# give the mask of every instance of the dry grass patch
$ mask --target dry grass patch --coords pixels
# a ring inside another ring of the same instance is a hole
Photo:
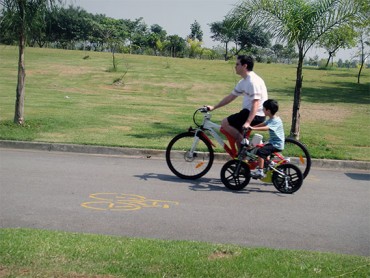
[[[36,141],[40,140],[44,140],[46,139],[51,142],[62,142],[68,139],[68,135],[67,135],[63,133],[53,133],[47,132],[49,133],[40,133],[35,140]]]
[[[344,122],[347,118],[352,116],[353,112],[349,107],[340,107],[339,111],[337,106],[330,106],[326,104],[321,104],[303,103],[300,108],[301,120],[306,124],[311,123],[315,123],[324,124],[328,122],[337,124]],[[292,107],[283,104],[279,110],[279,114],[284,121],[284,122],[289,123],[288,121],[290,121],[292,116]]]
[[[330,119],[331,124],[336,123],[341,123],[349,117],[351,117],[353,112],[349,107],[341,107],[338,111],[338,106],[334,107],[335,106],[330,106],[326,104],[304,104],[304,109],[301,109],[301,116],[307,120],[307,122],[314,122],[325,123],[326,119]]]
[[[232,251],[228,250],[218,250],[209,255],[208,258],[209,260],[226,259],[231,258],[235,256],[237,256],[241,253],[236,253]]]

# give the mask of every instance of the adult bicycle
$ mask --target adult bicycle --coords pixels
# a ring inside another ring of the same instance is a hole
[[[211,139],[212,138],[229,154],[232,159],[237,158],[238,154],[235,139],[217,124],[211,121],[211,114],[206,107],[201,107],[196,110],[193,115],[193,121],[196,127],[190,127],[187,132],[181,133],[175,136],[169,143],[166,150],[166,162],[171,171],[177,176],[183,179],[197,179],[205,175],[211,168],[215,157],[214,149],[216,146]],[[308,175],[311,167],[311,157],[307,149],[303,144],[296,140],[291,138],[285,138],[284,157],[290,159],[290,163],[296,165],[301,171],[304,178]],[[248,132],[247,136],[251,136]]]

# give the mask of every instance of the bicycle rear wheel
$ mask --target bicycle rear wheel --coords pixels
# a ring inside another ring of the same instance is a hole
[[[290,158],[290,163],[296,165],[301,171],[303,175],[303,178],[306,178],[310,170],[311,166],[311,157],[305,145],[304,145],[300,142],[292,138],[286,138],[285,141],[285,146],[283,152],[282,152],[285,158]]]
[[[222,168],[221,171],[221,179],[224,185],[228,188],[232,190],[240,190],[247,186],[250,181],[251,176],[250,175],[250,171],[249,167],[245,162],[237,160],[231,160],[227,162],[226,162]],[[241,167],[237,171],[238,166]]]
[[[282,193],[291,194],[299,190],[303,182],[303,175],[301,171],[297,166],[293,164],[288,163],[280,165],[275,169],[279,171],[280,172],[274,171],[273,170],[272,179],[273,184],[277,190]]]
[[[207,173],[210,169],[214,160],[214,152],[210,142],[200,133],[196,136],[194,132],[188,132],[182,133],[174,137],[170,142],[166,150],[166,161],[169,168],[175,175],[183,179],[198,179]]]

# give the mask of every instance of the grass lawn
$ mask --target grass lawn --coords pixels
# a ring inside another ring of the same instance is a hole
[[[26,49],[26,73],[25,126],[18,126],[13,124],[17,70],[18,48],[0,45],[0,139],[164,149],[172,137],[192,126],[192,116],[195,109],[205,104],[215,104],[234,87],[239,78],[234,72],[234,61],[211,61],[128,55],[119,55],[119,72],[110,71],[112,54],[91,52],[30,48]],[[370,259],[366,257],[303,251],[280,250],[180,241],[166,241],[22,229],[0,229],[0,277],[268,277],[370,277]],[[362,84],[357,84],[357,70],[350,69],[321,70],[314,68],[305,68],[301,111],[301,141],[307,145],[313,158],[349,159],[369,161],[369,85],[370,73],[368,68],[363,71]],[[290,129],[293,96],[296,65],[268,64],[256,64],[255,71],[265,79],[270,97],[279,100],[281,107],[280,114],[284,121],[287,135]],[[213,113],[213,120],[218,121],[241,107],[241,99]]]
[[[172,137],[192,125],[192,115],[195,109],[205,104],[215,104],[234,87],[239,78],[234,71],[235,61],[215,61],[132,55],[117,55],[119,62],[117,72],[111,72],[112,58],[111,53],[104,53],[34,48],[26,48],[26,71],[25,126],[20,127],[13,124],[17,70],[17,47],[0,46],[0,77],[0,139],[69,143],[161,149],[165,149]],[[316,68],[305,68],[301,110],[301,141],[307,145],[313,158],[347,159],[369,161],[370,132],[368,127],[370,95],[369,91],[370,69],[363,70],[362,84],[357,84],[357,69],[320,70]],[[280,103],[280,115],[284,121],[286,135],[290,130],[296,65],[270,64],[261,64],[257,63],[254,70],[265,79],[269,92],[269,97],[277,99]],[[242,99],[238,99],[231,104],[213,113],[213,121],[220,121],[223,117],[240,109]],[[114,82],[122,77],[121,82]]]
[[[370,277],[370,259],[366,257],[304,251],[277,250],[264,248],[249,248],[232,245],[201,243],[188,241],[168,241],[145,239],[135,239],[111,236],[45,231],[25,229],[0,229],[0,277],[76,277],[80,278],[91,277],[220,277],[283,277],[347,277]]]

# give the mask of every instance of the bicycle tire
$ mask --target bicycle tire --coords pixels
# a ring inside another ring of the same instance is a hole
[[[311,167],[311,157],[306,146],[300,142],[292,138],[285,138],[285,146],[283,152],[282,152],[285,158],[290,158],[290,163],[296,165],[301,171],[303,175],[303,178],[306,178],[310,171]]]
[[[229,189],[234,190],[240,190],[246,187],[248,184],[251,178],[250,171],[249,167],[245,162],[237,160],[231,160],[227,162],[226,162],[222,168],[221,171],[221,180],[224,185]],[[239,171],[239,172],[236,176],[234,175],[238,164],[239,162],[241,167]]]
[[[200,132],[197,136],[194,132],[189,131],[179,134],[172,139],[168,145],[166,151],[166,161],[169,168],[175,175],[183,179],[197,179],[205,175],[211,169],[214,159],[214,152],[211,143]],[[196,137],[200,139],[192,156],[189,152]]]
[[[279,171],[284,173],[286,175],[283,175],[276,171],[273,171],[272,177],[272,181],[274,186],[279,192],[287,194],[291,194],[299,190],[301,187],[303,183],[303,175],[301,171],[298,166],[297,166],[293,164],[287,163],[285,164],[279,165],[279,166],[275,168]],[[287,180],[285,177],[288,176]]]

